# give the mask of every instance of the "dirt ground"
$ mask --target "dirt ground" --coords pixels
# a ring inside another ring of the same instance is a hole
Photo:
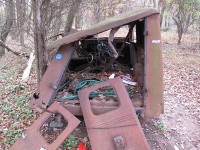
[[[182,45],[177,45],[175,42],[174,37],[165,33],[163,37],[163,50],[164,84],[164,97],[165,113],[158,118],[146,121],[140,120],[145,134],[152,150],[174,150],[184,149],[187,150],[200,150],[200,49],[197,44],[194,43],[192,38],[184,37]],[[0,58],[0,114],[1,112],[0,121],[0,149],[7,149],[14,143],[16,139],[20,137],[23,130],[30,126],[36,117],[36,113],[31,111],[28,105],[28,100],[32,94],[36,87],[36,81],[34,71],[33,71],[29,81],[27,84],[20,83],[20,80],[27,61],[26,59],[17,57],[12,54],[8,53],[4,57]]]
[[[165,113],[160,116],[159,118],[150,120],[147,122],[142,122],[142,126],[144,127],[144,132],[151,147],[151,149],[157,149],[176,150],[180,149],[191,150],[200,150],[200,49],[198,49],[198,45],[187,42],[189,40],[185,37],[184,41],[181,45],[177,45],[173,39],[173,37],[167,37],[167,35],[163,35],[163,51],[164,73],[164,103]]]

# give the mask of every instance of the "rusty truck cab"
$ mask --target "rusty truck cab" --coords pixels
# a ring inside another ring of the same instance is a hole
[[[89,72],[98,74],[112,70],[118,69],[131,75],[136,81],[142,90],[140,91],[139,96],[140,106],[133,105],[142,111],[144,118],[151,118],[159,116],[159,114],[163,112],[163,78],[162,61],[161,42],[159,14],[155,9],[148,8],[146,9],[137,10],[112,17],[93,26],[88,29],[81,31],[77,31],[53,42],[46,47],[48,51],[55,49],[58,49],[42,79],[39,85],[37,95],[39,96],[34,96],[30,103],[32,108],[37,108],[38,110],[45,109],[55,101],[59,86],[63,84],[66,80],[66,74],[79,72],[90,68]],[[73,107],[68,104],[64,107],[75,115],[81,115],[81,107]],[[122,28],[127,30],[124,36],[118,37],[114,34]],[[100,37],[98,35],[106,31],[110,31],[107,37]],[[101,112],[101,107],[96,110]],[[58,59],[58,55],[63,57]]]
[[[41,115],[26,132],[10,149],[16,150],[27,149],[57,149],[72,132],[77,127],[80,122],[75,116],[84,116],[84,120],[92,149],[96,150],[109,149],[139,149],[146,150],[150,149],[136,114],[143,116],[146,119],[157,117],[163,112],[163,76],[162,63],[161,42],[159,13],[154,9],[149,8],[145,9],[141,9],[115,16],[99,23],[85,30],[73,32],[62,38],[49,44],[46,49],[55,51],[52,56],[48,67],[39,84],[37,92],[33,96],[30,102],[30,106],[42,113]],[[101,36],[99,35],[108,30],[108,36]],[[48,139],[52,134],[54,138],[50,142]],[[60,132],[59,136],[53,129]],[[121,30],[119,36],[116,34]]]

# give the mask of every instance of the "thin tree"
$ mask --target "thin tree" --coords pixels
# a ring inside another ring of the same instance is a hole
[[[45,2],[45,0],[33,0],[32,2],[32,6],[34,11],[33,12],[34,30],[34,45],[36,61],[36,68],[38,84],[41,79],[45,71],[47,62],[47,55],[45,49],[45,30],[43,25],[44,21],[45,13],[43,15],[42,12],[45,12],[46,7],[43,5],[48,5],[48,1]]]
[[[13,0],[9,0],[5,1],[5,13],[6,13],[5,17],[5,21],[1,29],[0,34],[0,40],[4,43],[5,43],[8,35],[12,26],[14,13],[14,5]],[[0,46],[0,57],[4,55],[5,55],[5,47]]]
[[[71,30],[75,16],[79,9],[79,7],[81,3],[82,0],[73,0],[72,4],[68,13],[66,22],[65,27],[65,32],[67,33]]]
[[[168,4],[169,4],[168,8],[169,8],[172,14],[172,18],[174,21],[177,27],[177,33],[178,37],[177,42],[179,45],[181,42],[182,36],[185,30],[187,30],[189,26],[193,25],[198,19],[198,17],[196,15],[200,10],[198,3],[199,3],[198,0],[170,0]],[[188,20],[187,17],[191,15],[193,18]]]

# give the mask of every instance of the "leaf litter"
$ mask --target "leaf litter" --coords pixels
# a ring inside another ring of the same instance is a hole
[[[180,45],[177,45],[173,43],[163,43],[164,75],[164,89],[165,113],[157,119],[153,119],[149,121],[140,120],[145,134],[150,145],[151,149],[191,149],[195,150],[200,149],[200,82],[200,54],[197,48],[197,45],[193,44],[184,43]],[[36,88],[36,76],[33,70],[27,84],[21,84],[20,82],[21,76],[27,60],[12,55],[9,53],[1,59],[0,72],[0,111],[1,115],[0,120],[0,149],[8,149],[22,134],[25,129],[32,124],[33,121],[37,118],[37,114],[30,109],[28,105],[28,100]],[[72,141],[76,139],[72,138],[74,139],[64,145],[58,149],[63,149],[71,146]],[[76,130],[74,134],[76,135],[80,130],[84,130],[84,124],[82,127]],[[75,140],[81,141],[79,138]],[[85,134],[82,138],[86,136]]]

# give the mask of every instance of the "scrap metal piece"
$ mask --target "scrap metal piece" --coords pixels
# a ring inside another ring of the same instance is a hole
[[[114,34],[118,31],[120,27],[115,27],[117,28],[113,28],[110,32],[108,40],[108,43],[113,52],[114,57],[117,58],[118,58],[119,55],[116,49],[112,43],[114,39]]]
[[[116,107],[119,105],[118,102],[110,101],[112,102],[106,101],[90,101],[92,111],[97,115],[105,113],[118,108]],[[74,105],[77,104],[81,103],[79,101],[79,100],[69,100],[67,104],[63,104],[61,105],[74,115],[77,116],[83,116],[82,109],[81,111],[81,106],[79,105]],[[142,107],[135,107],[133,102],[132,106],[133,105],[134,107],[136,112],[139,111],[144,112],[144,108]]]
[[[45,48],[48,50],[52,50],[61,46],[62,45],[66,44],[71,43],[82,38],[92,35],[97,35],[95,34],[101,33],[107,30],[121,26],[137,20],[143,18],[150,16],[154,14],[159,14],[159,13],[156,9],[150,8],[145,8],[141,9],[136,9],[136,10],[125,13],[112,17],[97,24],[85,30],[77,32],[73,34],[71,34],[55,41],[53,41]]]
[[[121,135],[124,140],[126,150],[145,150],[150,149],[138,119],[136,115],[135,110],[130,99],[126,89],[120,77],[117,78],[96,84],[87,88],[78,91],[79,98],[87,129],[90,140],[91,146],[93,150],[108,150],[115,149],[115,145],[113,141],[113,138]],[[120,104],[116,109],[107,112],[102,114],[96,115],[93,112],[89,101],[89,97],[90,93],[99,89],[107,86],[112,86],[115,90],[118,96],[118,100]]]
[[[27,129],[26,134],[23,134],[23,136],[15,142],[15,144],[9,149],[12,150],[38,150],[42,149],[51,150],[56,150],[68,136],[78,125],[81,122],[76,118],[59,103],[58,102],[54,102],[48,109],[49,111],[54,112],[58,112],[63,115],[63,116],[68,123],[66,127],[62,132],[56,139],[53,143],[50,144],[46,142],[42,135],[41,135],[39,130],[42,125],[51,115],[51,113],[45,112],[34,122],[32,126],[31,126]]]
[[[83,116],[82,109],[81,111],[81,106],[79,105],[75,105],[67,104],[62,106],[65,108],[74,115],[79,116]],[[99,114],[100,114],[108,112],[117,108],[116,106],[108,106],[110,107],[106,106],[92,106],[92,109],[94,113],[98,115]]]
[[[145,118],[147,119],[155,117],[158,117],[164,110],[163,89],[163,73],[162,56],[162,52],[161,48],[162,44],[158,42],[159,43],[152,43],[153,40],[159,40],[161,39],[160,28],[159,17],[160,19],[159,14],[154,14],[154,15],[147,17],[145,23],[146,29],[144,30],[148,31],[148,35],[146,36],[145,37],[145,64],[144,68],[145,72],[144,73],[145,77],[145,81],[144,83],[147,90],[147,94],[146,92],[144,96],[145,98]]]
[[[65,75],[65,71],[68,66],[68,64],[74,51],[74,50],[71,44],[67,44],[69,45],[65,45],[61,46],[57,53],[57,56],[59,53],[59,59],[55,57],[53,59],[42,78],[41,82],[39,83],[38,92],[37,96],[33,96],[33,97],[30,102],[30,104],[31,108],[35,109],[40,112],[42,111],[41,107],[45,109],[53,102],[55,98],[59,87],[61,83],[62,82],[66,79]]]

